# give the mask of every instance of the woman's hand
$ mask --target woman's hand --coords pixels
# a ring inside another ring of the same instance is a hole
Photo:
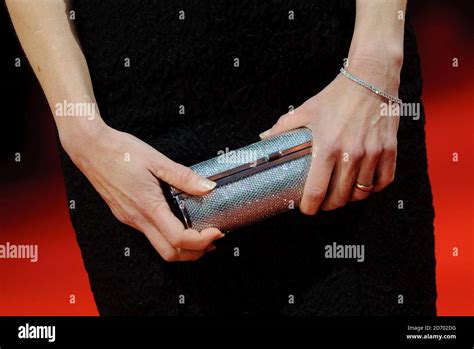
[[[381,104],[388,102],[370,91],[339,74],[325,89],[315,96],[309,99],[291,113],[283,115],[271,129],[261,134],[262,139],[295,128],[306,126],[313,131],[313,157],[299,210],[306,214],[313,215],[320,209],[331,210],[343,206],[349,201],[364,199],[370,194],[355,187],[356,182],[365,186],[374,185],[374,191],[380,191],[394,180],[397,149],[397,133],[400,117],[381,115]],[[349,59],[348,71],[393,95],[398,94],[400,64],[390,65],[378,60],[365,58]]]
[[[224,236],[218,229],[210,228],[199,232],[192,229],[186,229],[178,218],[173,215],[163,195],[158,182],[158,178],[190,194],[202,195],[213,189],[215,183],[200,176],[188,168],[172,161],[147,144],[129,134],[120,132],[102,124],[99,129],[95,125],[93,133],[82,131],[76,136],[60,134],[63,146],[74,162],[86,176],[111,209],[118,220],[143,232],[165,261],[193,261],[215,248],[211,242]]]
[[[377,95],[343,76],[338,75],[335,80],[317,95],[311,98],[293,112],[282,116],[276,124],[269,131],[262,134],[262,138],[303,126],[310,128],[313,133],[313,157],[300,208],[303,213],[314,214],[320,209],[329,210],[341,207],[351,200],[365,199],[370,194],[355,187],[355,183],[380,191],[393,181],[395,173],[399,116],[381,115],[384,100]],[[381,89],[393,96],[398,96],[401,69],[403,60],[403,43],[405,20],[406,0],[381,1],[365,0],[357,0],[355,26],[349,54],[347,70],[351,73]]]
[[[97,117],[88,120],[80,116],[63,117],[55,113],[57,102],[96,104],[88,67],[68,15],[71,1],[63,0],[40,2],[24,0],[8,0],[7,5],[18,36],[50,104],[63,147],[107,203],[116,217],[122,222],[143,232],[163,258],[168,261],[180,261],[195,260],[213,248],[212,241],[224,235],[216,229],[207,229],[200,232],[190,229],[185,229],[181,222],[172,214],[163,196],[157,177],[190,194],[204,194],[211,190],[214,184],[199,176],[187,168],[173,162],[142,141],[128,134],[116,131],[105,125],[97,108]]]

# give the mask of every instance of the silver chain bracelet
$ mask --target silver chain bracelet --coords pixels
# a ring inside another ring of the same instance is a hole
[[[402,100],[398,98],[387,93],[371,84],[366,82],[358,77],[350,73],[343,68],[340,68],[340,73],[349,79],[364,87],[377,94],[395,103],[402,104]]]

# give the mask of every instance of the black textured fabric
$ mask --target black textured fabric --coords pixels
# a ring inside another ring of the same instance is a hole
[[[71,216],[98,308],[102,315],[195,315],[275,313],[293,315],[434,315],[436,297],[432,199],[427,170],[423,113],[420,121],[402,116],[398,137],[399,149],[396,180],[390,187],[364,201],[349,204],[343,208],[309,217],[294,211],[232,233],[217,242],[218,249],[195,263],[165,263],[142,234],[118,222],[87,180],[61,149],[68,196],[78,203]],[[134,134],[177,162],[189,165],[214,156],[219,149],[237,148],[258,140],[258,133],[268,128],[292,105],[297,106],[324,88],[336,75],[348,52],[355,18],[355,1],[240,0],[222,1],[184,1],[76,0],[73,5],[76,15],[76,25],[89,67],[101,115],[111,127]],[[406,102],[420,102],[422,82],[415,38],[411,28],[407,25],[400,97]],[[335,241],[340,244],[365,244],[365,261],[324,259],[324,246]],[[131,257],[124,256],[124,247],[131,248]],[[179,105],[185,105],[185,115],[179,115]],[[124,58],[130,58],[130,68],[124,67]],[[179,303],[179,295],[185,295],[185,305]],[[240,67],[234,68],[234,58],[239,58]],[[294,20],[288,20],[289,11],[294,11]],[[294,304],[289,304],[289,295],[294,295]],[[182,9],[186,20],[178,20]],[[233,256],[237,246],[241,256]],[[399,200],[403,200],[403,209],[399,209]],[[403,304],[399,304],[399,295],[403,295]]]

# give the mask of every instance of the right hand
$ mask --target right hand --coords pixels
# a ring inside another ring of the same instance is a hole
[[[213,241],[224,236],[217,228],[204,229],[200,232],[192,229],[186,229],[178,218],[173,215],[162,193],[158,178],[187,193],[195,195],[204,195],[214,188],[215,183],[200,176],[187,167],[174,162],[144,142],[129,134],[112,129],[104,124],[93,135],[81,134],[76,137],[66,137],[60,133],[61,143],[72,160],[85,175],[110,208],[112,212],[119,221],[143,232],[150,242],[165,261],[194,261],[215,248]]]

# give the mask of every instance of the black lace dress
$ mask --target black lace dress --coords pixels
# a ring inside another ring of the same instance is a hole
[[[432,198],[427,171],[423,112],[420,120],[402,116],[399,132],[399,151],[396,180],[390,187],[364,201],[349,204],[343,208],[309,217],[293,211],[230,234],[217,242],[218,249],[195,263],[165,263],[143,235],[116,220],[107,206],[84,176],[61,149],[68,196],[77,202],[71,216],[100,314],[213,315],[227,313],[251,314],[262,313],[297,315],[341,315],[436,314],[436,296]],[[245,0],[217,1],[166,0],[146,1],[114,0],[102,1],[76,0],[73,5],[78,33],[89,67],[101,115],[110,126],[137,136],[175,161],[188,165],[213,157],[219,149],[234,149],[258,140],[258,133],[269,128],[292,105],[297,106],[318,92],[334,79],[348,52],[355,18],[355,1]],[[413,30],[407,24],[405,40],[405,60],[402,72],[400,96],[405,102],[420,102],[422,87],[419,59]],[[332,243],[365,245],[365,261],[360,263],[352,259],[326,259],[324,246]],[[123,253],[128,246],[130,257]]]

